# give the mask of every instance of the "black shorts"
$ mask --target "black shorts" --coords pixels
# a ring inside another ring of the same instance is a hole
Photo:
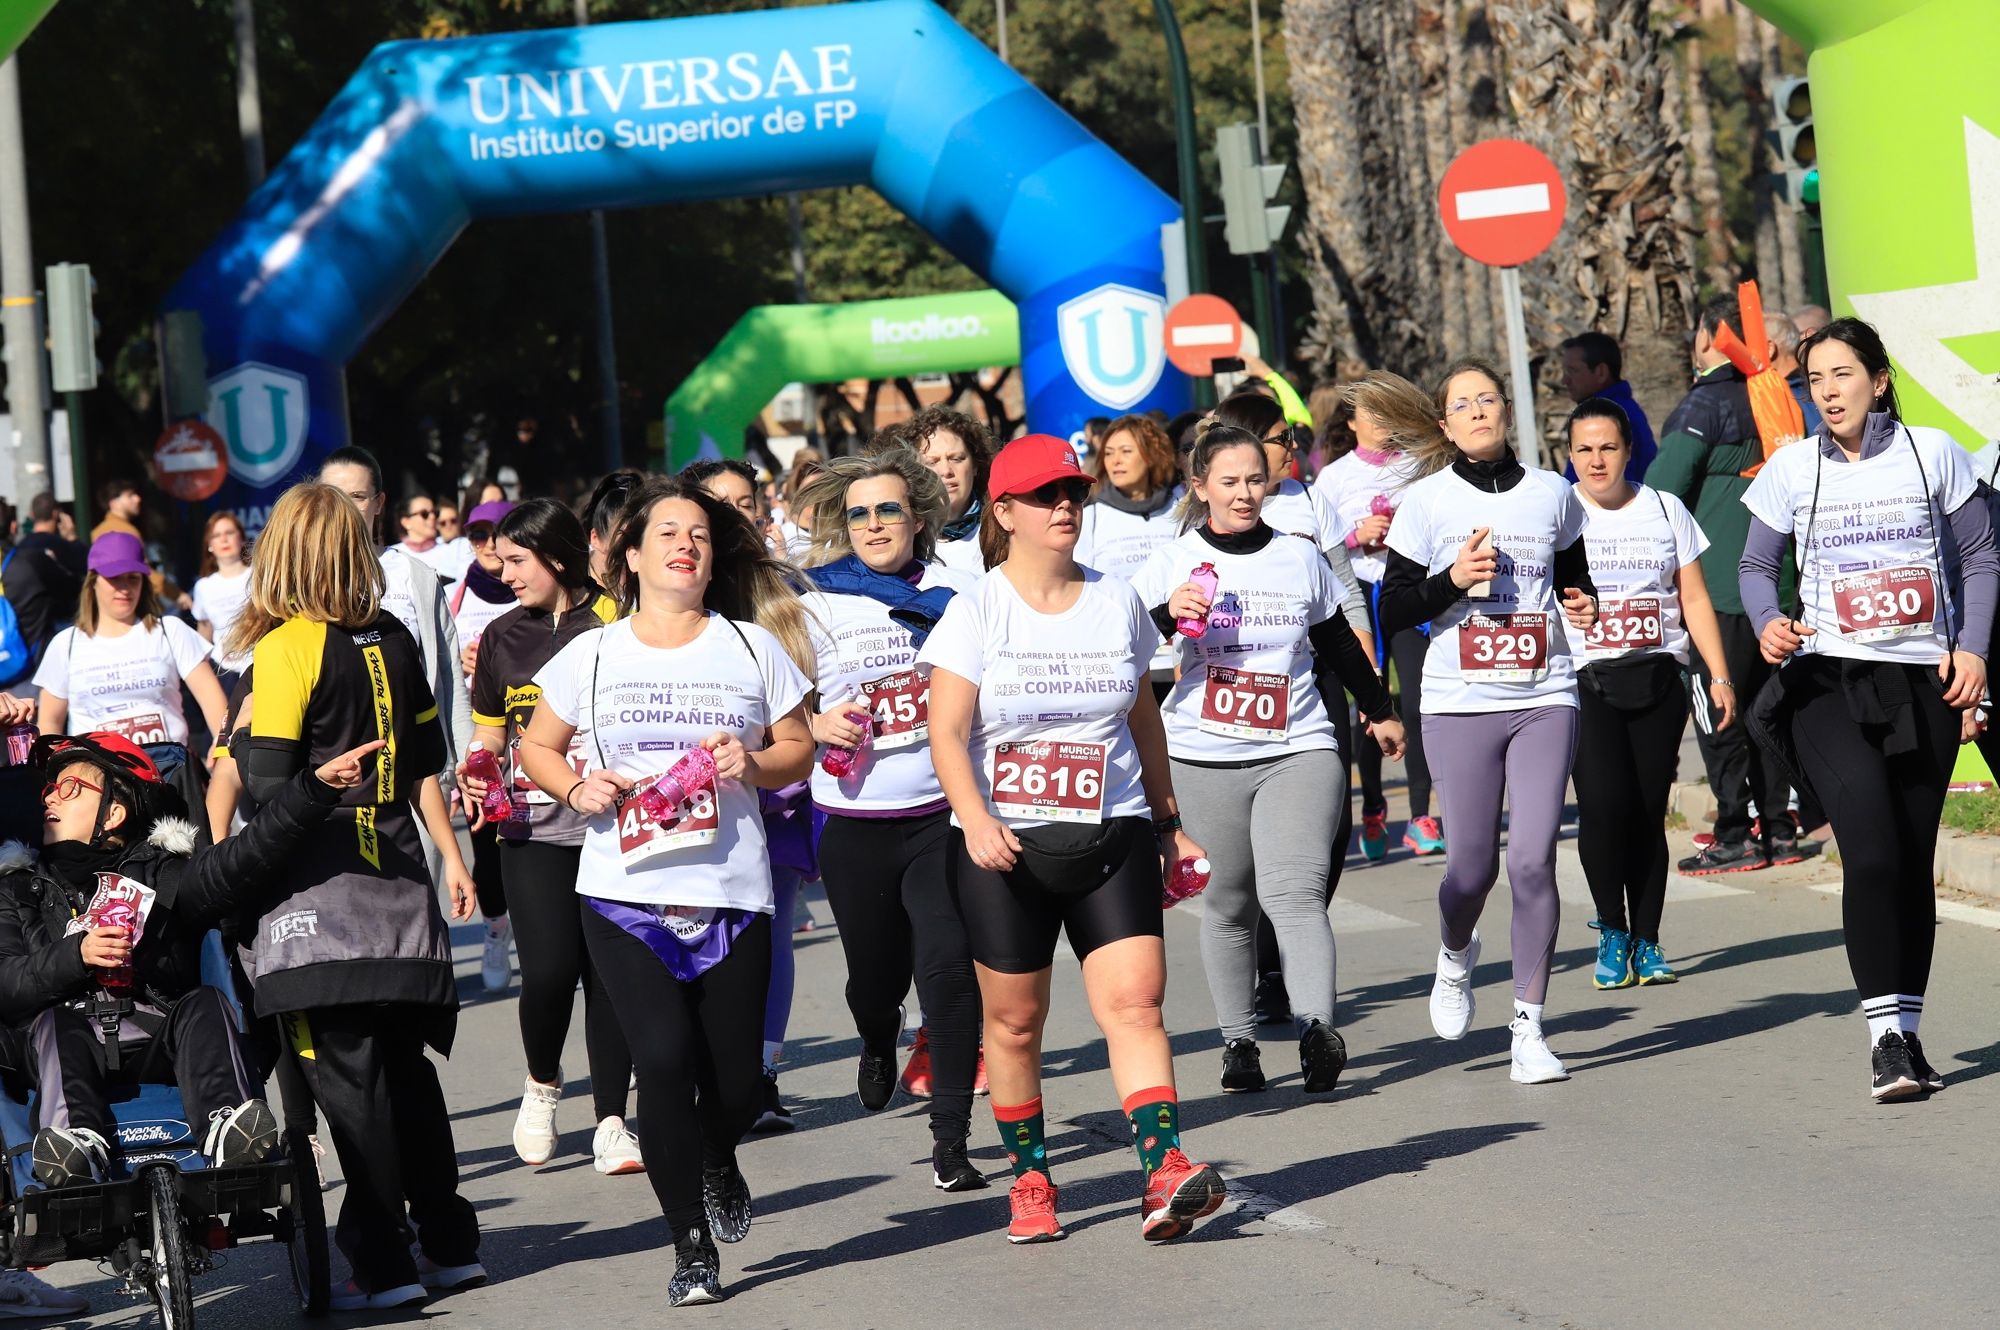
[[[980,868],[969,859],[961,830],[952,828],[947,882],[963,920],[974,961],[992,970],[1012,974],[1032,974],[1051,967],[1059,934],[1065,932],[1079,962],[1097,948],[1131,937],[1163,937],[1162,875],[1154,837],[1144,819],[1133,818],[1134,832],[1121,838],[1125,845],[1112,872],[1101,883],[1079,894],[1051,893],[1021,866],[1003,873]]]

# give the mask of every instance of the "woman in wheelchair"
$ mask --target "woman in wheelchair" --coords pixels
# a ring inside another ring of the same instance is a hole
[[[203,935],[225,917],[254,906],[290,854],[369,768],[380,741],[362,745],[291,781],[235,838],[208,846],[145,751],[121,735],[41,738],[31,760],[43,770],[42,841],[39,855],[16,840],[0,848],[0,1064],[32,1081],[39,1091],[32,1171],[49,1187],[108,1179],[117,1138],[110,1102],[114,1089],[141,1083],[178,1084],[192,1124],[208,1123],[203,1154],[218,1168],[260,1162],[271,1153],[280,1132],[239,1046],[234,1016],[223,992],[202,984],[201,954]]]

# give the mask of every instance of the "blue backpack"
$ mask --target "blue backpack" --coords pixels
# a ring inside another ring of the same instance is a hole
[[[0,593],[0,687],[10,686],[28,675],[34,666],[34,653],[23,637],[16,612],[4,595]],[[0,580],[4,580],[5,571],[19,551],[9,551],[4,560],[0,560]]]

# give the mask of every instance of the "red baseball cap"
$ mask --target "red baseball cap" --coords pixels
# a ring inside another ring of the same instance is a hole
[[[988,499],[995,500],[1008,495],[1028,493],[1049,482],[1067,479],[1079,479],[1094,487],[1096,480],[1081,468],[1076,450],[1067,440],[1044,434],[1030,434],[1008,443],[994,460],[989,474]]]

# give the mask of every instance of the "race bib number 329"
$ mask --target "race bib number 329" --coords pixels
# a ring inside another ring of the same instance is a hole
[[[1008,742],[997,745],[992,756],[992,799],[998,816],[1051,821],[1102,822],[1107,748],[1102,743],[1043,741],[1039,742]]]
[[[1549,614],[1536,612],[1494,616],[1473,614],[1458,626],[1460,675],[1467,682],[1533,683],[1545,678],[1548,670]]]

